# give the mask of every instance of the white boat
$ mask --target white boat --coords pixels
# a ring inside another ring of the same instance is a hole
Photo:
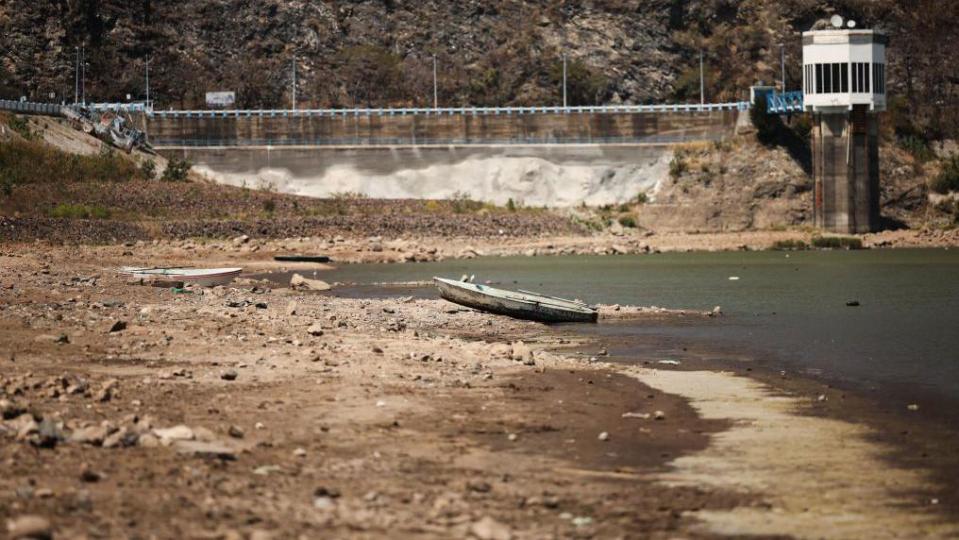
[[[138,279],[157,278],[172,281],[181,281],[187,284],[202,286],[216,286],[231,283],[241,272],[243,268],[212,268],[208,269],[180,268],[146,268],[124,267],[119,271],[124,274],[129,274]]]
[[[462,281],[433,277],[443,299],[476,309],[517,318],[547,322],[596,322],[598,317],[597,310],[584,303],[526,291],[510,291]]]

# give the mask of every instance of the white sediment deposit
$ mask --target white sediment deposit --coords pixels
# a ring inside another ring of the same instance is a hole
[[[512,199],[514,203],[530,206],[569,207],[585,203],[589,205],[616,204],[634,199],[643,192],[652,200],[660,182],[667,178],[671,150],[665,148],[652,152],[647,150],[639,151],[633,159],[624,160],[592,159],[558,159],[533,155],[492,155],[474,154],[458,160],[437,160],[424,166],[422,162],[396,166],[395,159],[386,149],[382,153],[385,161],[394,160],[394,167],[379,170],[345,160],[311,171],[294,171],[277,163],[272,166],[238,172],[226,172],[215,164],[198,163],[199,171],[217,182],[314,197],[326,197],[349,193],[375,198],[399,199],[410,198],[449,199],[467,196],[471,199],[502,205]]]

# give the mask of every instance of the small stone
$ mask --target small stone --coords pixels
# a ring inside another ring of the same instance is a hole
[[[821,394],[817,397],[817,401],[822,402],[826,401],[827,399],[826,395],[825,394]]]
[[[84,465],[81,470],[80,476],[80,480],[84,482],[90,483],[94,483],[99,481],[103,478],[101,474],[91,469],[86,465]]]
[[[237,371],[233,369],[229,369],[222,372],[220,376],[221,380],[231,381],[235,381],[238,376]]]
[[[194,440],[195,435],[192,429],[184,425],[178,425],[176,426],[164,429],[157,429],[153,430],[153,434],[166,446],[175,441]]]
[[[116,379],[109,379],[102,384],[100,388],[96,393],[94,397],[95,401],[104,402],[110,401],[113,397],[115,392],[120,382]]]
[[[609,440],[609,433],[604,431],[605,432],[601,432],[598,436],[598,440],[602,441],[606,441]]]
[[[96,446],[100,446],[109,434],[108,427],[101,425],[99,426],[92,426],[78,429],[73,431],[68,440],[73,443],[82,444],[88,444]]]
[[[509,441],[514,441],[518,440],[519,436],[515,433],[510,433],[507,438],[508,438]]]
[[[105,325],[106,333],[113,333],[122,331],[127,328],[127,322],[120,320],[117,320],[109,322]]]
[[[846,302],[846,306],[849,307],[858,307],[862,304],[857,300],[850,300]]]
[[[479,493],[487,493],[492,490],[492,486],[488,482],[481,480],[469,480],[466,485],[467,490]]]
[[[919,405],[917,404],[909,404],[906,408],[910,411],[918,411],[919,409]]]
[[[35,515],[25,515],[8,520],[7,525],[8,534],[11,539],[25,539],[44,540],[51,539],[53,535],[51,523],[45,518]]]
[[[377,346],[373,346],[371,351],[377,354],[382,354],[384,350]]]
[[[298,448],[294,450],[293,455],[300,458],[306,457],[307,453],[307,451],[303,448]]]
[[[228,435],[231,437],[240,439],[244,437],[245,433],[243,429],[235,425],[231,425],[228,429]]]
[[[160,440],[155,436],[149,433],[146,433],[139,436],[137,440],[137,445],[141,447],[148,448],[157,448],[160,444]]]
[[[663,420],[667,417],[666,416],[664,412],[660,410],[656,410],[653,414],[654,421],[655,420]]]
[[[181,440],[174,443],[174,447],[178,453],[208,459],[217,459],[225,461],[231,461],[236,459],[236,450],[221,443],[199,441]]]
[[[285,311],[287,315],[288,315],[292,316],[297,314],[297,311],[298,307],[297,302],[293,301],[292,301],[288,303],[288,304]]]
[[[307,333],[312,336],[317,337],[322,336],[324,333],[322,326],[318,324],[314,324],[307,329]]]
[[[470,528],[470,533],[480,540],[512,540],[512,535],[510,529],[505,525],[487,516],[478,521],[474,522]]]

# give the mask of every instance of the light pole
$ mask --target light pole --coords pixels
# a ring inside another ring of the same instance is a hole
[[[74,105],[78,104],[79,96],[79,76],[80,62],[79,47],[75,46],[75,92]]]
[[[296,110],[296,58],[294,54],[292,62],[292,100],[291,98],[292,104],[292,110]]]
[[[567,58],[564,53],[563,58],[563,108],[566,109],[567,107]]]
[[[704,54],[702,50],[700,52],[700,104],[704,106],[705,100],[705,95],[704,72]]]
[[[781,57],[781,76],[782,92],[785,93],[787,89],[786,86],[786,79],[785,56],[785,45],[780,43]]]
[[[85,57],[85,46],[81,46],[81,59],[80,63],[81,71],[81,95],[82,103],[85,107],[86,104],[85,95],[85,70],[86,66]]]
[[[434,109],[438,109],[438,95],[437,72],[437,61],[435,53],[433,56],[433,95],[434,99],[433,101],[434,105]]]
[[[145,75],[146,97],[146,107],[149,108],[151,107],[150,102],[150,92],[149,71],[149,67],[151,60],[147,59],[145,62]]]

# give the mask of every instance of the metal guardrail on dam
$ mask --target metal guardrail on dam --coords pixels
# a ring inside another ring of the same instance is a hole
[[[4,110],[24,114],[60,115],[62,107],[60,104],[42,103],[30,102],[15,100],[0,100],[0,110]]]
[[[147,111],[147,115],[163,118],[218,118],[241,117],[336,117],[359,116],[405,116],[410,115],[431,116],[454,115],[521,115],[544,114],[608,114],[641,113],[695,113],[725,111],[746,111],[752,106],[749,102],[730,102],[728,103],[700,104],[633,105],[557,107],[470,107],[446,108],[362,108],[340,109],[273,109],[251,110],[157,110]]]

